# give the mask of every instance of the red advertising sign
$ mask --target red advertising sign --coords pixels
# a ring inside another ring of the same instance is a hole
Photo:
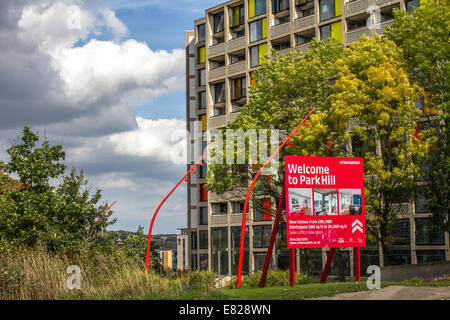
[[[286,195],[287,245],[289,249],[298,248],[347,247],[365,247],[365,218],[364,197],[363,158],[317,157],[285,156],[285,177]]]

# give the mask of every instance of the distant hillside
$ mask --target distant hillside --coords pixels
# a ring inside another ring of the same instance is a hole
[[[153,235],[152,238],[152,242],[156,244],[156,248],[163,249],[176,249],[176,239],[177,235],[175,234],[159,234],[157,235]],[[117,241],[122,241],[126,239],[129,235],[136,235],[136,232],[130,232],[128,231],[120,230],[118,231],[112,231],[108,232],[117,236]],[[144,235],[146,239],[149,236],[145,235]]]

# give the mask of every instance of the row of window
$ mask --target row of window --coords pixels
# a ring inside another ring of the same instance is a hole
[[[259,199],[254,208],[254,221],[272,221],[272,216],[271,199]],[[222,202],[218,203],[211,203],[211,215],[221,215],[228,214],[228,207],[226,202]],[[238,214],[243,213],[244,207],[244,201],[232,201],[231,204],[231,212],[234,214]],[[200,207],[200,225],[208,225],[208,207]]]

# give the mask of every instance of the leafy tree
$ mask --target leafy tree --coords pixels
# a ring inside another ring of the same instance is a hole
[[[306,54],[293,52],[283,58],[273,50],[271,60],[261,66],[254,76],[257,81],[256,86],[250,88],[250,98],[249,103],[239,109],[240,113],[235,120],[227,125],[226,129],[237,130],[262,129],[278,129],[282,141],[299,124],[312,108],[321,109],[327,109],[327,96],[330,92],[330,78],[337,76],[335,61],[344,54],[342,44],[330,38],[330,41],[324,42],[313,40]],[[246,165],[238,164],[231,165],[221,164],[210,165],[208,169],[207,189],[230,199],[242,198],[246,193],[249,179],[253,179],[260,167],[263,159],[249,159],[248,148],[246,148]],[[280,161],[280,168],[275,168],[278,174],[273,176],[264,176],[259,179],[252,193],[252,205],[254,210],[259,208],[263,213],[274,215],[276,211],[264,208],[260,200],[262,194],[278,203],[283,179],[284,162]],[[305,155],[323,155],[329,151],[319,142],[304,151]],[[305,250],[308,262],[308,273],[312,275],[312,260],[309,250]],[[297,154],[282,149],[279,159],[284,159],[285,154]],[[258,160],[258,164],[249,165],[250,161]],[[235,158],[241,150],[235,149]],[[316,130],[321,131],[322,127],[317,125]],[[282,215],[281,222],[286,219]]]
[[[441,132],[438,139],[437,146],[433,149],[431,159],[431,169],[428,176],[427,193],[428,203],[427,201],[427,206],[433,214],[433,219],[434,225],[439,227],[450,233],[450,189],[449,185],[450,181],[450,154],[449,117],[447,112],[443,122],[445,126],[441,126]]]
[[[425,90],[428,103],[431,107],[435,106],[442,110],[444,107],[448,108],[449,95],[450,91],[450,66],[449,62],[450,48],[450,43],[448,40],[450,32],[450,0],[420,0],[420,6],[411,13],[399,10],[394,10],[395,19],[392,27],[387,27],[384,34],[398,46],[402,49],[405,63],[411,82],[419,85]]]
[[[450,177],[449,160],[448,124],[449,116],[450,70],[449,58],[450,50],[450,44],[448,40],[450,32],[450,0],[420,0],[420,6],[411,13],[400,11],[394,11],[395,18],[393,26],[385,31],[386,36],[397,44],[402,50],[407,69],[411,80],[421,86],[424,90],[424,110],[430,122],[435,128],[439,128],[437,144],[432,146],[431,152],[430,171],[427,177],[427,189],[428,207],[433,213],[435,225],[450,230],[449,213],[449,183]]]
[[[330,106],[326,116],[333,149],[342,155],[362,156],[364,160],[365,188],[365,201],[367,208],[367,226],[370,235],[381,244],[385,265],[389,265],[388,246],[391,239],[390,230],[396,217],[395,203],[404,195],[410,198],[415,187],[415,178],[422,175],[421,165],[428,155],[428,151],[433,141],[427,130],[417,131],[421,113],[415,104],[421,93],[420,88],[410,83],[407,75],[402,67],[402,59],[401,52],[391,40],[377,36],[373,39],[364,36],[346,49],[342,58],[337,61],[338,77],[329,96]]]
[[[115,221],[108,221],[109,215],[93,227],[94,220],[101,216],[107,205],[97,205],[101,198],[101,194],[99,190],[90,198],[88,189],[81,190],[87,183],[83,173],[77,174],[73,168],[69,176],[63,176],[66,169],[64,162],[65,156],[62,145],[51,146],[49,142],[45,141],[38,147],[39,135],[32,132],[30,126],[26,125],[23,130],[23,135],[19,143],[11,147],[7,150],[11,160],[7,163],[0,162],[0,171],[18,176],[20,187],[6,190],[0,196],[0,237],[2,241],[18,247],[23,246],[34,246],[38,242],[43,243],[51,251],[79,251],[91,244],[100,241],[101,231]],[[58,188],[52,185],[62,178]]]
[[[147,247],[147,238],[144,234],[144,230],[142,226],[139,226],[137,231],[135,234],[129,233],[127,237],[120,245],[120,249],[126,256],[134,261],[139,263],[145,266]],[[162,270],[161,266],[161,262],[156,250],[157,247],[153,242],[150,249],[150,264],[153,270],[159,271]]]

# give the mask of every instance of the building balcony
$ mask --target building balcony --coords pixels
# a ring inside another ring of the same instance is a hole
[[[357,12],[362,10],[366,11],[369,6],[370,5],[369,0],[357,0],[359,1],[355,1],[345,4],[345,11],[347,14],[350,13]]]
[[[225,49],[225,43],[219,43],[221,44],[214,45],[207,48],[208,52],[208,57],[214,56],[219,54],[224,53]]]
[[[240,48],[245,46],[246,44],[246,36],[235,39],[229,41],[227,46],[228,50],[232,50]]]
[[[214,69],[209,71],[209,80],[213,80],[218,78],[225,77],[225,67],[219,67],[221,68]]]
[[[357,42],[359,37],[363,35],[371,36],[370,35],[370,29],[366,27],[365,28],[361,28],[347,32],[346,37],[346,42],[349,43]]]
[[[294,24],[294,28],[295,30],[307,28],[313,26],[314,26],[315,19],[315,15],[312,15],[308,16],[297,19],[293,22]]]
[[[247,61],[243,61],[236,63],[232,64],[227,67],[228,69],[228,74],[231,75],[237,73],[242,73],[246,71],[247,63]]]
[[[387,21],[380,23],[380,28],[378,28],[375,30],[377,34],[382,35],[384,33],[386,25],[387,26],[392,26],[392,25],[394,21],[395,20],[390,20],[388,21]]]
[[[242,222],[243,214],[241,213],[237,213],[239,214],[231,214],[230,217],[230,224],[241,224]],[[247,222],[250,221],[250,216],[249,212],[247,212],[246,219]]]
[[[214,215],[211,215],[210,218],[210,224],[213,225],[227,225],[228,223],[228,214],[218,214]]]
[[[270,35],[272,38],[275,37],[286,34],[290,32],[291,23],[289,22],[290,23],[286,23],[279,25],[278,25],[271,27],[270,31]]]
[[[227,123],[227,119],[226,115],[221,115],[219,116],[214,116],[209,119],[209,128],[221,128],[225,127]]]

